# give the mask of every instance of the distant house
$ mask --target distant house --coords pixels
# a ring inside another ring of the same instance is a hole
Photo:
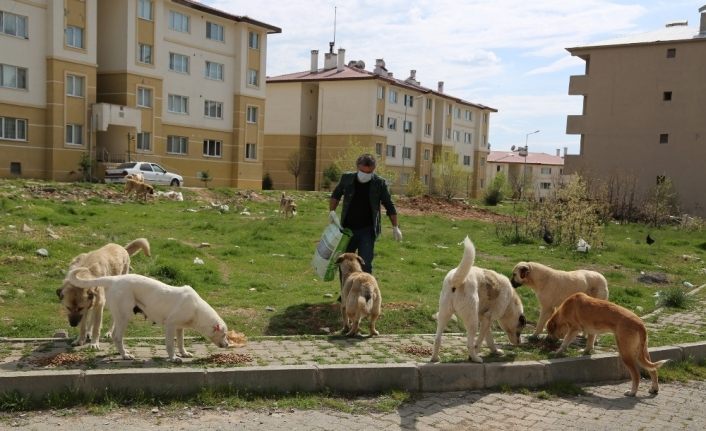
[[[488,156],[486,166],[486,177],[489,185],[496,177],[499,173],[504,173],[515,194],[520,195],[520,188],[524,197],[534,197],[542,200],[553,195],[556,189],[564,180],[563,176],[564,158],[559,155],[559,149],[557,155],[553,156],[545,153],[527,153],[526,157],[520,155],[516,152],[510,151],[491,151]]]
[[[616,184],[635,183],[638,195],[648,192],[666,178],[670,178],[679,196],[682,211],[706,217],[706,104],[706,5],[698,10],[701,14],[700,28],[689,27],[686,21],[667,24],[665,28],[651,32],[567,49],[572,55],[585,60],[585,74],[570,77],[569,94],[583,96],[583,111],[581,115],[568,115],[566,133],[581,135],[579,154],[566,156],[566,173],[578,172],[589,179],[610,181]]]

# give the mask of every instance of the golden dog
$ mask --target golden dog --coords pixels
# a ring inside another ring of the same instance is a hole
[[[370,316],[370,336],[380,334],[375,328],[375,324],[381,312],[381,294],[376,279],[370,274],[363,272],[362,267],[364,263],[363,259],[355,253],[345,253],[340,255],[336,261],[341,273],[342,286],[341,297],[341,312],[344,326],[342,332],[349,336],[358,335],[360,322],[366,316]]]
[[[650,374],[652,385],[649,391],[652,395],[658,393],[658,375],[657,371],[667,360],[652,363],[647,347],[648,338],[646,329],[641,319],[631,311],[606,300],[593,298],[583,293],[576,293],[567,298],[548,320],[547,329],[549,335],[558,338],[563,338],[563,342],[556,353],[563,353],[581,330],[588,334],[588,339],[593,341],[587,343],[585,350],[586,355],[591,352],[596,335],[601,333],[610,332],[614,334],[620,357],[631,375],[632,385],[631,389],[625,392],[625,396],[634,396],[638,388],[640,377],[638,365],[647,370]]]
[[[132,179],[139,182],[145,182],[144,176],[142,173],[138,172],[139,173],[131,173],[125,176],[125,180]]]
[[[61,287],[55,291],[68,315],[69,324],[73,327],[79,326],[79,335],[72,345],[83,345],[86,341],[86,336],[90,331],[90,348],[99,349],[99,339],[101,330],[103,311],[106,301],[103,287],[84,289],[72,285],[68,278],[65,278]],[[91,252],[78,255],[70,262],[69,271],[79,267],[88,267],[94,277],[125,274],[129,273],[130,263],[130,256],[142,250],[145,255],[150,256],[150,245],[146,238],[137,238],[124,247],[117,244],[111,243]],[[108,334],[112,333],[112,328]]]
[[[134,191],[139,200],[140,199],[146,202],[148,194],[153,195],[154,193],[154,188],[152,185],[132,179],[126,179],[124,194],[127,195]]]
[[[522,285],[527,285],[533,290],[540,304],[540,312],[538,321],[533,336],[541,334],[547,321],[557,307],[569,296],[578,292],[583,292],[593,297],[608,300],[608,289],[607,282],[604,276],[597,272],[588,270],[564,271],[556,270],[544,265],[534,262],[520,262],[514,267],[511,280],[512,286],[516,288]]]

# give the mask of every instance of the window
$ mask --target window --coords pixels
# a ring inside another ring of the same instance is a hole
[[[248,43],[248,47],[252,49],[259,49],[260,47],[260,34],[256,32],[249,32]]]
[[[0,12],[0,32],[5,34],[24,38],[28,38],[27,17],[7,12]]]
[[[169,28],[175,31],[187,33],[189,32],[189,16],[180,13],[175,11],[169,10]]]
[[[391,130],[396,130],[396,118],[388,117],[388,128]]]
[[[407,121],[404,121],[403,126],[404,132],[407,133],[412,133],[412,121]]]
[[[666,52],[666,57],[669,58],[675,58],[676,56],[676,48],[668,48]]]
[[[376,126],[379,128],[383,128],[384,126],[384,115],[380,114],[377,114],[376,117]]]
[[[246,151],[245,156],[246,160],[256,160],[257,158],[256,148],[256,144],[252,143],[246,143]]]
[[[73,75],[67,75],[66,80],[66,94],[71,96],[80,97],[84,97],[84,77]]]
[[[502,168],[501,167],[499,164],[497,167],[496,165],[496,172],[500,172]]]
[[[146,132],[137,133],[136,149],[143,151],[151,151],[151,133]]]
[[[209,39],[224,42],[224,27],[218,24],[210,22],[206,22],[206,38]]]
[[[170,112],[177,113],[188,114],[188,97],[184,96],[168,94],[168,111]]]
[[[446,128],[445,135],[446,135],[446,139],[451,139],[451,128]]]
[[[429,149],[425,149],[423,155],[423,159],[425,160],[429,160],[430,158],[430,151]]]
[[[671,101],[672,99],[672,92],[670,91],[667,91],[663,92],[663,100],[666,101]]]
[[[376,143],[375,146],[375,151],[376,155],[381,156],[382,154],[382,148],[383,144],[381,143]]]
[[[84,48],[83,37],[83,28],[72,26],[68,26],[65,30],[66,44],[68,46],[81,49]]]
[[[21,119],[5,117],[0,117],[0,139],[7,140],[27,141],[27,119]]]
[[[410,174],[408,173],[402,173],[400,179],[400,183],[403,185],[405,185],[409,183]]]
[[[668,144],[669,142],[669,134],[660,134],[659,141],[660,144]]]
[[[205,76],[210,79],[219,80],[223,81],[223,64],[207,61],[206,60]]]
[[[137,107],[145,107],[149,108],[152,107],[152,90],[148,88],[142,87],[137,87]]]
[[[167,145],[166,149],[167,153],[174,154],[187,154],[188,150],[188,137],[183,136],[179,136],[169,135],[167,138]]]
[[[425,123],[425,134],[426,136],[430,136],[431,134],[431,123],[427,123],[426,125]]]
[[[384,94],[385,90],[383,86],[378,86],[377,89],[377,98],[382,100],[383,98],[384,100]]]
[[[223,103],[215,101],[208,100],[204,100],[204,115],[209,118],[222,119],[223,117]]]
[[[430,175],[426,174],[424,176],[424,185],[428,185],[429,183],[429,176]]]
[[[389,157],[395,157],[396,151],[396,147],[393,145],[386,145],[386,156]]]
[[[432,108],[432,101],[431,99],[427,99],[426,104],[426,108],[427,110],[431,110]]]
[[[466,143],[470,144],[472,141],[472,134],[468,132],[464,132],[464,143]]]
[[[547,182],[541,182],[540,184],[540,188],[544,190],[549,190],[551,186],[551,183]]]
[[[144,44],[140,43],[138,47],[138,61],[142,63],[149,64],[153,64],[152,57],[152,45]]]
[[[389,90],[388,93],[388,98],[390,103],[392,103],[396,104],[398,99],[398,95],[397,91],[393,90]]]
[[[485,166],[486,159],[485,157],[481,157],[480,160],[480,166]]]
[[[181,73],[189,73],[189,56],[173,53],[169,53],[169,69],[176,72]]]
[[[471,162],[471,158],[470,155],[464,155],[463,158],[463,165],[468,166],[470,166]]]
[[[459,108],[455,108],[455,117],[456,119],[460,119],[461,117],[461,109]]]
[[[465,120],[468,121],[472,121],[472,111],[468,110],[465,110],[464,116],[465,114]]]
[[[249,123],[257,123],[258,111],[258,107],[254,106],[249,106],[247,107],[246,116],[246,121]]]
[[[404,97],[404,105],[409,107],[413,107],[414,96],[405,94]]]
[[[461,132],[457,130],[454,130],[453,133],[453,137],[454,141],[459,142],[460,142],[461,138]]]
[[[19,162],[10,162],[10,173],[13,175],[21,175],[21,163]]]
[[[489,117],[487,113],[484,113],[483,116],[483,122],[487,124],[488,123],[488,119]]]
[[[247,76],[247,84],[253,86],[259,86],[259,78],[258,71],[253,69],[248,69]]]
[[[147,20],[153,20],[152,7],[152,0],[138,0],[138,17]]]
[[[452,113],[453,107],[450,103],[448,106],[447,104],[447,111],[448,115],[451,115]]]
[[[66,124],[66,143],[74,145],[83,145],[83,141],[82,130],[83,126],[74,124]]]
[[[551,168],[549,167],[542,167],[541,170],[541,174],[542,174],[546,175],[551,174]]]
[[[222,141],[214,140],[203,140],[203,155],[207,157],[221,157],[221,153]]]
[[[403,147],[402,156],[403,159],[411,159],[411,148],[409,147]]]

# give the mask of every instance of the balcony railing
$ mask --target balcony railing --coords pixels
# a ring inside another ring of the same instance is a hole
[[[566,134],[581,134],[585,132],[585,115],[568,115],[567,118]]]
[[[568,95],[586,95],[588,90],[589,79],[588,75],[574,75],[570,77]]]

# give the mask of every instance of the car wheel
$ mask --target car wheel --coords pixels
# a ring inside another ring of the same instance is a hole
[[[178,179],[172,179],[171,183],[169,184],[172,186],[179,187],[180,185],[180,183]]]

